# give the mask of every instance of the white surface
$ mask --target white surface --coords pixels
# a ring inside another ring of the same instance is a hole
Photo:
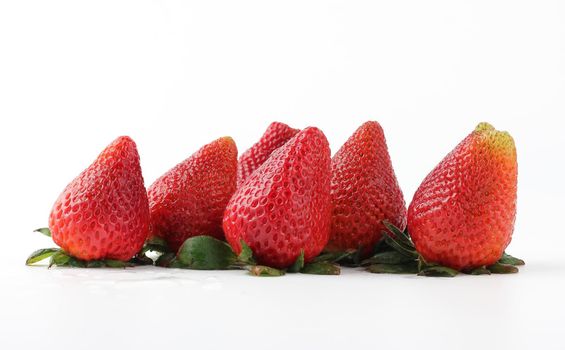
[[[417,346],[421,349],[534,348],[565,349],[560,331],[565,323],[565,279],[564,236],[560,221],[565,211],[563,116],[565,112],[565,4],[560,1],[207,1],[111,1],[1,1],[0,8],[0,131],[3,254],[0,266],[0,343],[3,348],[115,348],[152,346],[207,349],[220,348],[331,349],[367,346],[392,350]],[[396,276],[378,276],[347,270],[339,278],[294,275],[276,279],[256,279],[239,272],[206,272],[151,269],[115,270],[63,270],[21,266],[30,252],[51,243],[30,230],[45,225],[51,205],[64,186],[96,157],[99,151],[118,135],[128,134],[138,142],[146,184],[209,141],[224,135],[233,135],[241,152],[250,146],[272,120],[284,121],[295,127],[318,126],[326,133],[334,152],[363,121],[376,118],[385,129],[393,162],[407,201],[432,167],[482,119],[511,132],[518,143],[520,169],[519,210],[511,253],[524,258],[529,264],[514,276],[462,277],[446,280]]]

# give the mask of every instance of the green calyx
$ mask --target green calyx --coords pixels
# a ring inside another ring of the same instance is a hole
[[[234,252],[228,244],[209,236],[198,236],[187,239],[180,248],[176,255],[168,253],[164,254],[156,261],[156,265],[163,267],[193,269],[214,270],[243,269],[248,271],[251,276],[262,277],[273,277],[282,276],[288,273],[297,273],[327,275],[336,275],[340,274],[340,269],[338,265],[327,260],[320,259],[311,263],[306,264],[303,250],[299,255],[294,263],[286,269],[278,269],[273,267],[257,264],[253,257],[253,253],[251,249],[243,240],[240,242],[241,248],[239,255]],[[339,256],[343,256],[342,252]]]
[[[263,277],[266,276],[281,276],[285,274],[285,271],[266,266],[256,265],[251,248],[242,240],[241,243],[241,251],[238,256],[227,243],[210,236],[203,235],[188,238],[181,246],[176,254],[169,252],[165,252],[155,261],[155,265],[160,267],[201,270],[239,270],[244,269],[249,271],[250,275]]]
[[[267,266],[259,265],[248,265],[250,266],[246,266],[246,268],[249,272],[250,275],[258,277],[277,277],[285,275],[285,271]]]
[[[209,236],[197,236],[188,239],[184,242],[177,253],[177,260],[183,265],[189,268],[203,270],[216,270],[227,269],[237,261],[237,257],[229,245],[226,243]]]
[[[39,228],[33,231],[33,232],[37,232],[41,233],[46,236],[48,237],[52,237],[51,230],[49,228],[45,227],[43,228]]]
[[[48,268],[55,266],[68,267],[93,268],[105,267],[110,268],[122,268],[143,265],[154,265],[159,267],[204,270],[247,270],[251,276],[266,277],[282,276],[288,273],[297,273],[321,275],[338,275],[342,272],[340,266],[363,267],[370,273],[381,274],[415,274],[428,277],[453,277],[461,273],[470,275],[510,274],[519,272],[517,267],[525,264],[523,260],[514,257],[506,253],[493,265],[460,271],[425,260],[416,250],[408,232],[400,230],[389,222],[383,221],[386,228],[383,238],[373,249],[373,255],[363,260],[361,260],[363,248],[341,252],[323,252],[306,264],[304,251],[302,250],[293,264],[286,269],[281,269],[257,264],[254,258],[252,249],[241,239],[241,251],[237,255],[227,243],[209,236],[197,236],[187,239],[176,253],[171,251],[165,241],[158,237],[149,238],[141,250],[129,261],[125,262],[111,259],[88,261],[75,258],[60,248],[47,248],[34,251],[26,260],[26,265],[32,265],[49,258]],[[46,227],[34,231],[50,237],[52,232]]]
[[[26,261],[26,265],[32,265],[49,258],[48,268],[51,268],[52,266],[65,267],[92,268],[99,268],[103,267],[112,268],[123,268],[136,266],[133,263],[110,259],[86,261],[73,257],[63,250],[59,248],[47,248],[45,249],[39,249],[31,254]]]
[[[286,270],[289,272],[294,273],[299,272],[303,269],[305,264],[304,259],[304,251],[302,250],[300,254],[297,258],[295,262]]]
[[[525,265],[524,261],[505,253],[503,255],[498,262],[492,265],[479,267],[470,270],[458,271],[454,269],[431,262],[427,262],[417,251],[407,231],[402,231],[387,221],[383,222],[388,231],[385,231],[383,240],[391,250],[386,249],[361,262],[361,266],[364,266],[370,273],[388,273],[417,274],[418,276],[435,277],[454,277],[460,273],[471,275],[481,275],[500,274],[517,273],[519,269],[515,266]]]
[[[119,268],[132,267],[136,265],[135,263],[109,259],[88,261],[76,258],[59,248],[45,248],[34,251],[26,260],[26,265],[33,265],[49,258],[48,269],[54,266],[63,267],[95,268],[103,267],[114,268]],[[38,232],[46,236],[51,237],[51,231],[47,228],[41,228],[33,231]]]

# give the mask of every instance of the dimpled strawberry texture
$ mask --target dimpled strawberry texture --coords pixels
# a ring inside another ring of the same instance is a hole
[[[71,255],[77,258],[85,260],[112,259],[126,261],[133,257],[142,247],[149,233],[149,218],[148,201],[141,170],[138,152],[134,141],[128,137],[120,137],[108,146],[93,163],[66,187],[55,203],[50,216],[49,224],[54,242]]]
[[[408,219],[408,229],[417,250],[427,261],[439,263],[459,270],[493,264],[499,259],[511,240],[515,221],[517,193],[517,166],[516,151],[513,139],[508,133],[496,131],[490,124],[482,123],[448,155],[426,178],[417,191],[409,208]]]
[[[286,143],[290,139],[297,134],[300,130],[294,129],[283,123],[277,122],[272,122],[269,126],[259,141],[241,155],[238,164],[238,186],[241,186],[246,179],[261,165],[268,159],[272,152]]]
[[[293,264],[303,249],[306,262],[310,261],[320,253],[328,241],[331,215],[330,186],[330,151],[328,143],[324,135],[319,129],[310,127],[300,132],[283,146],[275,151],[269,159],[253,173],[243,186],[238,189],[227,206],[223,223],[227,240],[238,254],[241,250],[240,240],[244,240],[251,249],[258,263],[278,268],[284,268]]]
[[[382,220],[386,220],[403,230],[406,225],[406,208],[404,199],[395,174],[389,154],[383,130],[378,122],[370,121],[360,126],[335,155],[332,159],[332,173],[331,190],[333,206],[331,233],[327,249],[331,251],[341,251],[362,248],[365,255],[371,252],[373,247],[382,237],[382,232],[386,229]]]
[[[236,187],[237,155],[237,146],[231,137],[222,137],[203,147],[187,159],[170,170],[154,182],[150,187],[148,191],[152,228],[152,235],[164,238],[171,248],[176,251],[187,238],[200,235],[208,235],[220,239],[224,239],[222,228],[223,212]]]

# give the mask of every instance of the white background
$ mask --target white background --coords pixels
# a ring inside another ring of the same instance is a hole
[[[4,1],[0,2],[0,120],[2,249],[0,291],[0,343],[2,348],[166,348],[349,349],[361,348],[404,349],[411,347],[440,349],[515,348],[565,349],[562,333],[565,322],[564,187],[565,47],[565,4],[561,1],[180,1]],[[239,272],[178,271],[153,268],[126,270],[69,270],[22,266],[26,256],[33,250],[53,243],[30,230],[46,225],[50,208],[60,191],[115,137],[127,133],[138,143],[146,184],[205,144],[225,134],[234,137],[241,153],[257,140],[271,120],[279,120],[300,128],[315,124],[325,132],[334,152],[363,121],[376,119],[384,126],[394,166],[408,203],[423,177],[480,121],[488,121],[514,135],[519,151],[519,210],[511,253],[524,258],[528,264],[518,275],[443,279],[372,275],[347,269],[341,277],[292,275],[276,279],[256,279]]]

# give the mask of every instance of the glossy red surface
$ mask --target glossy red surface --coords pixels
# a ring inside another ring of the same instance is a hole
[[[276,150],[268,160],[260,166],[236,192],[228,204],[224,218],[223,225],[227,240],[237,253],[241,251],[240,240],[244,240],[251,248],[257,261],[262,264],[280,268],[285,268],[292,264],[303,249],[305,256],[305,261],[309,261],[320,253],[328,241],[329,235],[331,210],[330,191],[330,149],[325,136],[319,129],[310,127],[300,132],[283,146]]]
[[[492,126],[483,123],[457,146],[426,178],[416,192],[408,212],[408,229],[417,250],[428,262],[435,262],[457,269],[471,268],[496,263],[511,240],[516,213],[517,187],[517,166],[516,151],[513,139],[508,133],[496,131]]]
[[[342,251],[362,247],[365,253],[369,253],[377,242],[382,238],[382,233],[385,229],[382,220],[387,220],[403,230],[406,224],[406,208],[403,196],[396,177],[389,154],[383,130],[377,121],[369,121],[360,126],[334,156],[332,160],[332,173],[331,190],[333,209],[331,233],[328,250],[333,251]]]
[[[175,252],[185,240],[191,237],[199,235],[209,235],[223,240],[224,235],[221,227],[224,210],[236,187],[237,149],[234,140],[229,137],[222,137],[203,147],[187,159],[176,166],[163,175],[152,184],[148,190],[152,229],[152,234],[164,238]]]
[[[112,259],[127,261],[141,249],[148,235],[149,229],[149,215],[147,194],[144,186],[137,149],[133,140],[128,137],[119,137],[104,150],[93,163],[67,186],[54,204],[49,221],[53,240],[64,250],[75,257],[85,260]]]
[[[238,164],[238,170],[237,174],[238,180],[238,186],[242,185],[245,180],[261,165],[268,159],[272,152],[286,143],[290,139],[300,131],[298,129],[294,129],[283,123],[277,122],[273,122],[269,126],[258,142],[240,156]]]

